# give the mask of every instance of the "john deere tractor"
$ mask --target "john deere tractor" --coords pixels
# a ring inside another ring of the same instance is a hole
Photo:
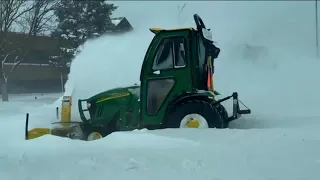
[[[229,122],[239,118],[241,114],[251,114],[250,109],[240,110],[238,96],[236,92],[222,99],[217,100],[215,96],[219,94],[214,88],[213,73],[214,75],[214,61],[220,53],[220,49],[214,45],[211,32],[206,27],[201,18],[195,13],[194,18],[197,28],[169,29],[152,28],[150,29],[155,35],[145,55],[141,70],[140,79],[140,85],[135,85],[128,87],[115,88],[102,92],[87,99],[78,100],[78,105],[80,116],[82,121],[79,125],[82,132],[81,139],[86,140],[93,140],[101,138],[115,131],[123,131],[146,128],[150,129],[173,128],[228,128]],[[231,117],[220,103],[233,97],[233,111]],[[84,115],[87,110],[89,115]],[[26,137],[29,133],[26,129]],[[82,106],[86,104],[85,108]]]
[[[78,102],[80,116],[83,122],[81,127],[85,140],[92,140],[100,138],[109,134],[115,131],[121,131],[145,128],[151,129],[168,128],[227,128],[230,121],[237,119],[242,114],[250,114],[250,109],[240,110],[239,105],[238,96],[236,92],[229,96],[219,100],[215,100],[215,95],[219,94],[214,88],[213,76],[214,70],[214,61],[219,55],[220,49],[213,44],[212,33],[205,26],[201,18],[195,13],[194,18],[197,28],[169,29],[152,28],[150,29],[155,35],[145,55],[141,70],[140,79],[140,85],[111,89],[86,99],[80,100]],[[229,117],[227,111],[220,103],[229,99],[233,97],[233,109],[232,116]],[[90,117],[87,118],[83,112],[89,111]],[[83,108],[84,101],[87,107]]]

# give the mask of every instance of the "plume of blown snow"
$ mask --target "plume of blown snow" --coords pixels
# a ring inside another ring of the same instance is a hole
[[[132,85],[139,82],[140,70],[145,53],[152,38],[152,34],[145,31],[127,33],[120,36],[114,35],[106,35],[97,39],[87,41],[84,45],[83,49],[77,57],[73,61],[71,67],[70,72],[66,86],[66,94],[72,94],[73,104],[77,103],[77,99],[84,99],[101,92],[116,87],[123,87]],[[76,105],[72,108],[73,112],[77,112],[77,107]],[[78,119],[77,113],[73,113],[73,118]],[[138,42],[141,45],[137,45]]]

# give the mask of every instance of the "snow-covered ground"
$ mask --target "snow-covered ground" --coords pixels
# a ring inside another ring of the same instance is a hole
[[[165,179],[240,180],[320,180],[320,141],[319,130],[320,126],[319,95],[320,60],[315,58],[314,2],[309,1],[283,2],[224,2],[220,1],[196,2],[189,1],[179,18],[177,7],[184,2],[134,2],[116,1],[119,8],[115,15],[126,16],[135,28],[133,32],[119,36],[106,36],[87,43],[83,51],[73,62],[66,87],[66,94],[72,94],[74,102],[80,98],[86,98],[98,92],[112,87],[129,85],[138,82],[141,64],[153,34],[148,31],[149,27],[169,27],[194,26],[192,18],[193,13],[198,13],[212,32],[222,52],[216,63],[216,89],[225,95],[238,91],[242,101],[252,109],[252,114],[244,117],[232,123],[230,129],[219,130],[211,129],[205,130],[189,129],[121,132],[114,133],[98,141],[86,142],[48,136],[29,141],[24,141],[24,118],[26,111],[31,113],[30,119],[32,126],[45,127],[55,120],[55,107],[60,105],[59,98],[61,94],[47,94],[36,99],[32,96],[13,96],[10,103],[0,103],[0,141],[2,145],[0,149],[0,179],[11,180],[102,179]],[[74,105],[72,116],[75,121],[78,117],[77,110]],[[264,47],[251,49],[250,46]]]

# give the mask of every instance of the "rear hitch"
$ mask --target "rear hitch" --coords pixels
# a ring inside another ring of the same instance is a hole
[[[233,111],[232,116],[228,118],[228,122],[230,122],[241,117],[242,114],[250,114],[251,112],[251,110],[241,102],[238,98],[238,94],[239,93],[235,92],[230,96],[228,96],[219,100],[218,100],[213,104],[218,104],[225,101],[231,99],[229,98],[233,98]],[[239,102],[247,109],[242,110],[240,109]]]

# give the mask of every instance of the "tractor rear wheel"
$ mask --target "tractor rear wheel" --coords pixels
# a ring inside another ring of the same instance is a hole
[[[225,122],[225,126],[226,128],[229,127],[229,120],[228,122],[229,117],[228,113],[224,106],[222,104],[218,104],[216,107],[222,118]]]
[[[168,113],[166,124],[165,126],[168,128],[226,128],[226,123],[222,117],[221,116],[217,108],[213,106],[209,103],[204,101],[198,101],[192,100],[194,101],[188,101],[184,103],[180,104],[173,108],[169,114]]]

